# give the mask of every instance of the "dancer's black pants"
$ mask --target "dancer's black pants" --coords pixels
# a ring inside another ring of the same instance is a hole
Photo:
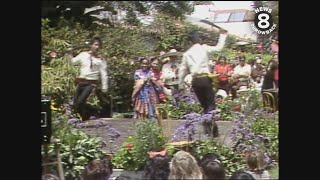
[[[96,86],[96,85],[91,83],[85,82],[80,82],[78,85],[76,90],[76,94],[74,98],[74,108],[76,112],[78,112],[81,117],[82,120],[88,120],[90,115],[87,111],[88,108],[86,107],[87,105],[86,103],[87,99],[93,90]]]
[[[213,91],[212,78],[206,77],[193,77],[192,83],[192,87],[200,103],[204,110],[205,114],[213,110],[215,110],[216,106],[215,101],[215,92]],[[218,132],[218,128],[217,124],[214,122],[212,123],[204,123],[204,128],[205,134],[212,134],[213,137],[218,137],[219,133]]]
[[[192,87],[200,103],[204,110],[204,113],[207,113],[216,108],[215,99],[215,93],[213,90],[212,79],[208,77],[194,77],[192,81]]]

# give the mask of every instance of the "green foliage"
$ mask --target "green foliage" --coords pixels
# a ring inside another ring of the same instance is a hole
[[[96,1],[41,1],[41,12],[42,18],[48,18],[53,21],[50,23],[55,26],[58,22],[59,17],[64,16],[64,18],[69,19],[74,19],[75,21],[85,23],[90,23],[90,21],[88,22],[89,18],[88,16],[83,16],[83,15],[85,8],[88,8],[93,6],[98,2]],[[66,9],[69,8],[69,10]]]
[[[129,24],[130,25],[136,26],[141,25],[140,21],[137,19],[137,15],[136,14],[133,10],[133,9],[130,8],[126,14],[125,22]]]
[[[278,160],[279,152],[279,137],[278,139],[279,133],[279,125],[278,118],[274,119],[275,118],[259,118],[254,122],[252,126],[253,132],[257,135],[262,135],[268,139],[268,142],[265,142],[262,147],[264,148],[263,150],[274,160]]]
[[[184,47],[187,42],[188,44],[186,37],[186,32],[182,21],[163,14],[158,14],[155,19],[155,21],[150,27],[151,29],[155,29],[153,30],[157,32],[154,34],[157,41],[156,49],[157,51],[164,50],[168,50],[172,48],[179,48]]]
[[[201,34],[206,37],[206,41],[211,42],[217,42],[218,34],[217,32],[208,30],[191,24],[182,20],[178,18],[174,18],[165,14],[158,14],[153,24],[148,27],[153,34],[153,35],[156,40],[156,51],[167,50],[172,49],[170,48],[182,49],[186,50],[192,45],[188,39],[188,35],[193,31],[197,31]]]
[[[202,109],[202,108],[199,102],[188,103],[186,102],[180,102],[178,103],[178,107],[182,113],[183,112],[185,113],[181,116],[179,117],[181,118],[185,115],[193,112],[198,113],[200,113]]]
[[[227,176],[229,176],[235,172],[239,170],[241,170],[245,169],[246,165],[244,156],[236,153],[234,152],[229,148],[225,146],[221,145],[216,142],[212,140],[208,140],[204,141],[200,141],[196,142],[195,147],[194,149],[193,147],[193,155],[194,155],[200,159],[206,154],[211,153],[215,153],[219,155],[221,159],[225,169]]]
[[[225,44],[225,48],[232,48],[234,43],[238,42],[237,41],[236,37],[231,35],[227,36]]]
[[[41,71],[41,77],[42,87],[41,91],[42,94],[51,96],[51,98],[55,100],[58,105],[60,105],[66,102],[72,97],[75,90],[74,77],[76,77],[78,73],[76,67],[73,66],[69,64],[67,59],[63,58],[57,58],[50,62],[49,66],[47,66],[43,65]]]
[[[143,120],[136,125],[137,129],[136,133],[134,137],[129,137],[126,142],[123,143],[121,148],[117,151],[113,159],[113,163],[116,168],[121,168],[129,170],[141,170],[143,169],[148,158],[148,152],[153,151],[158,151],[162,150],[166,147],[167,137],[164,136],[161,128],[157,125],[155,121],[149,120]]]
[[[276,167],[272,168],[270,171],[269,169],[269,173],[271,177],[271,179],[279,179],[279,167]]]
[[[152,151],[159,151],[164,149],[167,142],[167,137],[163,134],[162,129],[157,123],[156,121],[148,120],[144,120],[146,121],[142,121],[137,124],[136,139],[135,149],[136,155],[135,154],[138,166],[138,170],[144,168],[144,166],[147,160],[147,152]]]
[[[63,57],[66,49],[74,44],[84,44],[90,34],[87,30],[87,33],[78,23],[73,26],[65,26],[66,22],[63,18],[60,22],[61,26],[53,28],[48,25],[50,21],[47,19],[42,19],[41,35],[42,43],[42,71],[41,75],[42,87],[42,93],[52,97],[52,99],[56,101],[58,105],[65,103],[72,97],[75,90],[74,78],[78,75],[78,67],[75,67],[69,64],[69,61]],[[57,52],[57,57],[53,58],[48,56],[48,53],[52,51]]]
[[[135,145],[135,137],[133,137],[129,136],[126,141],[122,144],[121,148],[118,149],[116,153],[112,159],[112,161],[114,168],[116,168],[132,170],[136,169],[135,154],[134,147],[135,149],[134,143]]]
[[[135,57],[141,56],[145,56],[150,55],[153,51],[152,47],[149,47],[145,42],[145,37],[144,33],[140,27],[132,28],[126,28],[122,27],[118,26],[120,27],[116,27],[105,30],[99,33],[102,37],[102,39],[104,43],[104,45],[101,50],[108,58],[114,57],[121,58],[130,58],[126,60],[129,60]]]
[[[273,55],[269,54],[260,54],[248,52],[240,53],[234,50],[226,48],[225,48],[220,52],[214,52],[209,55],[215,59],[218,59],[219,56],[224,55],[227,59],[229,61],[237,56],[244,55],[246,57],[246,61],[247,63],[251,61],[249,60],[255,59],[256,56],[259,55],[262,57],[262,63],[266,64],[271,60]]]
[[[77,129],[74,129],[73,127],[66,123],[67,119],[67,115],[62,115],[54,112],[53,114],[52,121],[53,137],[57,138],[61,141],[57,144],[60,146],[60,152],[63,164],[65,175],[67,179],[72,179],[79,176],[84,168],[84,166],[88,164],[91,160],[98,159],[103,159],[104,153],[102,150],[102,141],[96,137],[92,137]],[[55,156],[54,155],[54,144],[50,144],[47,151],[49,159],[54,160]],[[42,150],[42,154],[46,154],[44,150]]]
[[[96,14],[100,11],[108,11],[115,15],[124,11],[128,14],[127,18],[131,23],[134,22],[134,23],[138,22],[136,18],[139,14],[148,14],[154,10],[160,13],[162,13],[175,18],[184,18],[185,14],[191,13],[192,7],[190,1],[60,1],[62,2],[56,1],[53,2],[49,1],[42,1],[41,6],[42,18],[48,18],[52,20],[52,26],[57,24],[57,19],[62,16],[68,20],[72,20],[76,22],[80,22],[88,27],[90,26],[95,19],[87,14],[84,15],[85,8],[90,8],[96,6],[101,6],[105,8],[94,12],[92,12]],[[109,21],[110,25],[112,23]],[[69,10],[65,9],[69,8]]]
[[[250,114],[254,112],[254,110],[259,109],[261,109],[263,106],[262,97],[261,92],[253,88],[249,88],[248,91],[243,92],[239,95],[239,99],[235,100],[238,101],[241,105],[242,103],[242,111],[247,114]]]
[[[202,43],[205,43],[212,46],[215,46],[218,41],[219,35],[219,33],[217,31],[211,30],[194,25],[188,22],[186,22],[185,25],[186,31],[186,35],[189,35],[190,33],[195,31],[199,33],[202,40]],[[185,49],[189,48],[187,47],[189,46],[185,46]],[[190,44],[185,44],[188,45]]]
[[[231,100],[225,100],[225,101],[219,104],[218,103],[218,107],[221,111],[220,112],[220,120],[225,121],[232,121],[233,119],[233,112],[236,106],[238,106],[241,110],[241,106],[239,102]]]
[[[109,95],[113,96],[122,96],[124,100],[123,104],[130,104],[130,98],[128,98],[131,94],[134,82],[133,78],[133,74],[137,64],[133,62],[133,58],[140,56],[145,56],[151,53],[152,49],[145,44],[143,35],[139,29],[134,29],[134,30],[118,27],[106,30],[100,27],[93,32],[85,29],[78,24],[66,25],[64,20],[61,21],[61,27],[52,28],[48,26],[49,20],[45,19],[42,19],[42,57],[43,61],[41,79],[42,77],[42,93],[51,96],[59,104],[64,103],[72,97],[75,91],[74,79],[78,74],[78,67],[71,66],[67,59],[62,57],[68,47],[82,46],[82,49],[88,46],[84,43],[94,36],[100,35],[105,43],[101,51],[107,58],[110,84],[109,82]],[[47,53],[54,50],[59,56],[55,58],[50,58]],[[75,54],[79,53],[81,49],[78,49]],[[129,107],[123,107],[123,109],[129,109]]]
[[[199,113],[202,109],[202,108],[198,102],[191,103],[181,102],[183,101],[178,102],[177,106],[173,105],[171,100],[169,100],[166,102],[158,105],[158,107],[160,110],[164,110],[164,113],[162,113],[163,117],[163,118],[168,119],[166,118],[173,119],[182,119],[184,115],[194,112]]]
[[[184,18],[184,16],[183,15],[191,13],[193,9],[191,4],[190,2],[192,1],[148,1],[154,3],[154,5],[157,9],[159,13],[162,13],[175,18]]]
[[[118,96],[122,98],[118,101],[120,111],[131,111],[130,105],[132,89],[134,84],[133,73],[140,64],[134,61],[139,57],[158,54],[159,50],[167,50],[171,48],[187,48],[191,45],[187,40],[187,34],[192,31],[196,30],[210,34],[211,38],[215,39],[217,36],[217,32],[211,32],[191,25],[186,24],[182,21],[165,15],[159,15],[151,27],[126,27],[116,26],[107,28],[102,25],[97,25],[92,29],[87,29],[82,25],[61,18],[56,27],[49,27],[49,19],[42,19],[42,76],[42,93],[49,95],[59,104],[65,103],[72,97],[75,91],[74,79],[78,74],[78,67],[74,67],[69,64],[67,59],[63,57],[68,47],[72,47],[76,48],[74,54],[75,55],[88,47],[86,43],[94,36],[100,36],[104,43],[100,52],[104,55],[108,62],[109,84],[109,89],[108,93],[103,95],[103,105],[109,100],[108,96],[114,97]],[[49,57],[48,52],[55,51],[58,55],[54,58]],[[90,103],[99,106],[97,99],[91,98]],[[182,113],[172,113],[175,118],[181,117]],[[96,88],[99,90],[100,86]],[[188,106],[186,109],[190,109]]]
[[[185,113],[182,111],[176,106],[175,106],[170,102],[165,102],[167,103],[163,103],[158,105],[158,109],[161,111],[162,115],[163,118],[166,119],[170,118],[171,119],[180,119],[180,117],[182,117]]]

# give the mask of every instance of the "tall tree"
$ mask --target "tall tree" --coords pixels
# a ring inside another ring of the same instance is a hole
[[[136,17],[138,13],[147,15],[151,12],[156,11],[173,17],[174,18],[183,18],[185,14],[192,13],[192,5],[191,1],[41,1],[41,5],[42,15],[43,18],[48,18],[52,20],[51,22],[55,22],[54,20],[61,16],[78,21],[86,23],[89,23],[93,20],[87,15],[83,15],[86,8],[90,8],[94,6],[100,6],[104,7],[103,11],[109,11],[116,15],[120,11],[124,11]],[[134,22],[132,16],[130,20]]]

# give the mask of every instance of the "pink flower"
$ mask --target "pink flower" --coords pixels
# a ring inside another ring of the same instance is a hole
[[[49,56],[53,58],[57,57],[57,53],[55,51],[51,51],[50,53],[49,51]]]
[[[131,150],[135,147],[133,145],[129,144],[126,146],[128,150]]]
[[[149,158],[152,158],[156,156],[156,155],[160,155],[165,156],[167,154],[167,150],[165,149],[159,152],[153,152],[155,151],[148,152],[149,156]]]

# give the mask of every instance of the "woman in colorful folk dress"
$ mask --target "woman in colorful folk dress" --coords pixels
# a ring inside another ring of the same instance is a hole
[[[160,66],[160,60],[156,58],[151,58],[151,71],[153,72],[155,80],[154,82],[156,86],[155,86],[157,91],[158,99],[159,97],[159,102],[161,103],[166,101],[166,98],[165,91],[170,91],[165,87],[164,87],[162,71],[161,72],[159,68]]]
[[[134,108],[134,118],[137,119],[156,119],[157,117],[157,105],[159,102],[159,100],[156,88],[156,79],[154,75],[154,74],[150,68],[150,59],[146,58],[140,58],[141,68],[135,71],[134,77],[135,81],[135,84],[132,95],[132,100]]]

